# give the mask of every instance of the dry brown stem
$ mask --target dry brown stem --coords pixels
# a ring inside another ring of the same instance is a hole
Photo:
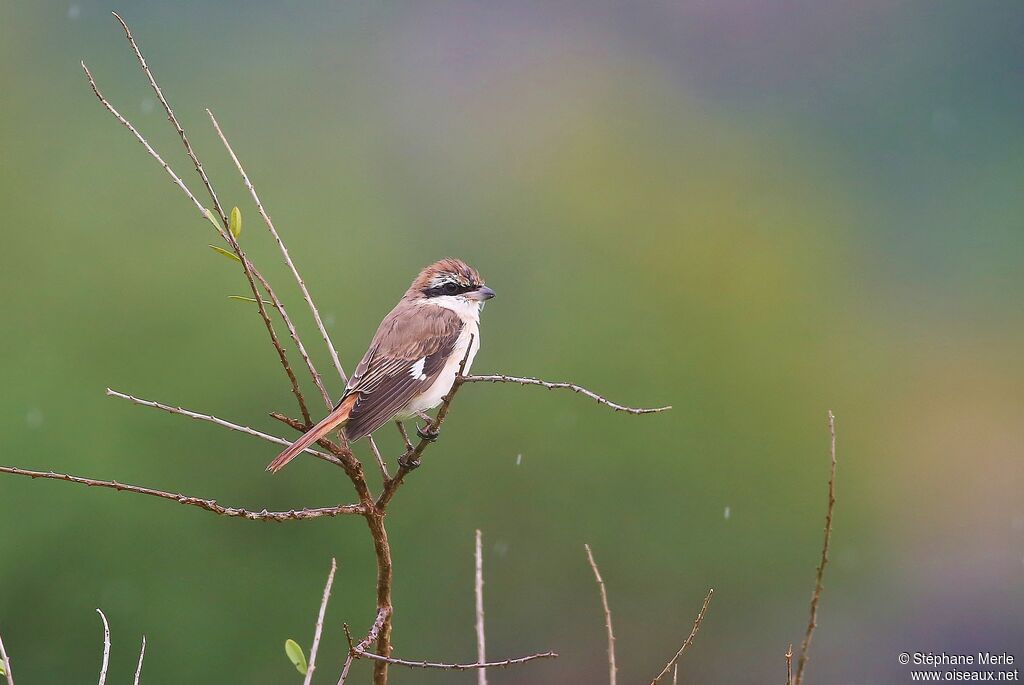
[[[820,561],[816,571],[815,585],[810,602],[808,625],[800,649],[794,685],[801,685],[806,665],[809,658],[809,651],[814,631],[817,625],[818,606],[823,589],[823,582],[824,572],[829,560],[829,553],[834,509],[836,500],[835,489],[836,469],[837,465],[836,456],[836,443],[835,418],[832,412],[828,411],[827,415],[830,438],[830,475],[828,485],[828,499]]]
[[[652,680],[651,685],[655,685],[672,670],[687,649],[692,643],[696,635],[699,630],[709,603],[714,593],[714,589],[712,587],[708,592],[701,608],[695,619],[692,629],[688,636],[674,656],[669,661],[661,672]]]
[[[786,669],[787,675],[787,681],[786,685],[792,685],[792,681],[793,675],[792,668],[793,646],[791,642],[785,654]]]
[[[356,504],[348,504],[331,507],[298,509],[284,512],[260,511],[252,511],[241,508],[227,507],[218,504],[215,500],[205,499],[162,491],[150,488],[121,483],[116,481],[105,481],[59,473],[27,470],[14,467],[0,466],[0,473],[25,476],[35,479],[40,478],[57,480],[152,496],[203,509],[219,515],[257,521],[273,521],[278,522],[348,515],[363,515],[363,506]]]
[[[552,382],[530,377],[519,377],[500,374],[492,374],[488,375],[477,375],[461,376],[459,383],[487,382],[492,383],[510,383],[522,385],[531,385],[543,387],[549,389],[568,389],[577,394],[581,394],[594,400],[598,403],[617,411],[638,415],[664,412],[672,408],[671,405],[653,408],[635,408],[615,403],[596,393],[576,384],[568,382]]]
[[[133,685],[139,685],[146,647],[146,636],[143,634],[142,640],[142,644],[135,674],[134,676]]]
[[[616,675],[617,671],[615,655],[615,640],[612,623],[612,619],[605,585],[591,550],[589,544],[584,544],[588,559],[598,585],[605,618],[608,644],[607,650],[608,654],[609,676],[610,685],[616,685]]]
[[[307,669],[304,680],[304,685],[310,685],[315,668],[316,660],[320,641],[322,633],[325,614],[337,567],[336,559],[332,558],[331,563],[331,567],[325,585],[322,599],[315,628],[313,641],[311,646]]]

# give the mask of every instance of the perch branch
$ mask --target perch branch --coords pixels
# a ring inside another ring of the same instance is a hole
[[[283,512],[261,511],[252,511],[241,508],[220,506],[215,500],[204,499],[111,481],[98,480],[60,473],[34,471],[0,465],[0,473],[26,476],[34,479],[38,478],[51,479],[147,495],[169,500],[186,505],[195,506],[219,515],[257,521],[273,521],[278,522],[319,518],[343,515],[364,515],[363,505],[347,504],[333,507],[311,508]]]
[[[828,486],[828,499],[820,561],[816,573],[815,587],[810,601],[809,618],[807,629],[801,645],[795,678],[794,685],[801,685],[806,665],[809,658],[808,654],[813,634],[817,624],[818,607],[823,588],[823,582],[824,572],[829,560],[829,552],[832,529],[833,514],[836,500],[835,491],[835,483],[837,462],[836,457],[836,445],[835,418],[832,412],[828,411],[827,417],[830,436],[830,474]]]
[[[142,644],[138,661],[137,667],[134,678],[133,685],[139,685],[143,663],[146,646],[146,638],[143,634],[142,640]]]
[[[477,663],[486,663],[485,618],[483,600],[483,582],[482,537],[481,529],[476,529],[475,534],[475,594],[477,653]],[[478,685],[487,685],[486,668],[480,668],[478,672]]]
[[[531,385],[543,387],[549,389],[568,389],[576,393],[581,394],[594,400],[598,403],[617,411],[638,415],[664,412],[672,408],[671,405],[653,408],[636,408],[623,405],[613,402],[598,394],[574,383],[562,382],[551,382],[529,377],[518,377],[501,374],[492,374],[490,375],[477,375],[461,376],[457,382],[461,383],[487,382],[492,383],[511,383],[523,385]]]
[[[676,664],[682,656],[685,651],[692,643],[699,629],[709,603],[715,590],[713,588],[708,591],[702,606],[694,622],[693,628],[680,648],[659,674],[652,680],[651,685],[656,685]]]
[[[320,640],[322,633],[325,613],[329,598],[337,567],[336,560],[332,558],[330,571],[326,582],[315,628],[314,636],[310,651],[307,669],[304,680],[304,685],[310,685],[313,674],[315,670],[315,664]]]
[[[343,383],[347,383],[348,378],[344,370],[335,347],[321,318],[319,311],[314,302],[303,279],[299,273],[290,256],[288,249],[275,228],[258,195],[255,188],[212,112],[206,109],[215,130],[234,163],[257,207],[259,213],[281,252],[285,262],[295,279],[312,314],[318,329],[327,347],[333,363]]]
[[[592,569],[599,588],[601,600],[604,612],[607,632],[608,646],[609,681],[611,685],[616,685],[616,676],[617,670],[615,656],[615,639],[612,624],[611,614],[604,582],[594,558],[589,544],[584,545],[586,551],[589,563]]]
[[[97,608],[96,611],[101,617],[103,623],[104,633],[104,639],[101,669],[99,676],[98,685],[104,685],[106,678],[108,667],[110,648],[110,636],[109,625],[106,617],[102,611]]]
[[[0,636],[0,665],[2,665],[6,680],[7,685],[14,685],[14,680],[9,657],[5,649],[2,638]]]
[[[414,449],[406,451],[399,459],[400,468],[396,473],[394,478],[386,483],[380,497],[376,503],[376,508],[383,512],[408,473],[419,466],[419,460],[424,451],[432,441],[422,437]],[[446,418],[452,401],[461,386],[466,363],[473,343],[473,336],[471,336],[466,352],[460,363],[458,372],[451,388],[442,400],[440,407],[435,418],[428,428],[436,433]]]
[[[382,656],[368,652],[363,652],[356,658],[365,658],[380,662],[414,668],[449,670],[467,670],[491,668],[503,668],[528,662],[539,659],[556,658],[559,654],[549,651],[524,657],[507,659],[502,661],[466,664],[450,664],[437,662],[419,661],[414,661]]]
[[[138,405],[158,409],[170,413],[210,423],[287,447],[291,444],[288,440],[259,431],[252,428],[227,421],[218,417],[188,410],[178,406],[172,406],[149,400],[144,399],[107,388],[106,395],[126,400]],[[336,465],[341,465],[338,457],[315,450],[308,447],[305,451],[323,460]]]

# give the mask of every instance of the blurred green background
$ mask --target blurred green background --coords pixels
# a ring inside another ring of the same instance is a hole
[[[304,458],[275,478],[262,470],[277,448],[248,437],[104,397],[107,386],[287,435],[266,413],[295,407],[253,307],[225,297],[248,292],[239,271],[205,247],[215,236],[153,160],[94,100],[77,63],[84,57],[106,94],[197,191],[201,189],[108,10],[123,12],[226,202],[245,212],[244,245],[285,298],[325,376],[331,365],[298,293],[202,110],[216,112],[320,304],[348,369],[419,267],[449,253],[475,264],[499,294],[483,315],[483,349],[473,369],[574,380],[627,404],[675,406],[667,415],[616,415],[572,394],[509,386],[467,386],[439,442],[397,497],[388,516],[395,563],[395,653],[413,659],[473,660],[472,531],[484,530],[489,653],[498,658],[555,648],[561,659],[491,674],[492,683],[602,682],[606,676],[603,616],[582,543],[591,544],[610,588],[623,683],[651,678],[680,644],[708,586],[718,591],[682,673],[688,682],[781,682],[785,647],[802,636],[820,542],[828,470],[826,409],[838,415],[840,475],[833,553],[808,678],[816,683],[906,682],[898,651],[1019,651],[1024,635],[1024,478],[1021,380],[1024,144],[1024,8],[1018,2],[702,3],[262,2],[105,4],[99,1],[0,3],[0,209],[4,352],[0,357],[2,463],[143,484],[250,508],[316,506],[352,501],[350,484],[328,465]],[[340,565],[316,682],[334,682],[344,655],[343,620],[362,630],[372,616],[374,564],[364,523],[350,518],[278,525],[238,521],[144,497],[9,476],[0,478],[0,627],[21,684],[91,682],[99,668],[100,606],[113,624],[112,678],[129,679],[142,632],[150,639],[143,682],[299,682],[281,647],[289,636],[308,647],[330,557]],[[475,682],[472,674],[396,671],[393,683]],[[400,450],[393,430],[380,437],[391,456]]]

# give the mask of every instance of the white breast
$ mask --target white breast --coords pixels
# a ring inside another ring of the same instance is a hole
[[[479,327],[477,320],[466,321],[451,355],[435,381],[425,392],[413,398],[404,413],[410,416],[417,412],[430,410],[438,406],[450,390],[453,384],[463,359],[466,359],[464,373],[468,374],[480,345]],[[472,345],[467,356],[467,346]]]

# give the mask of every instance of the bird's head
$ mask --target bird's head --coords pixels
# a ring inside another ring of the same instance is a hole
[[[432,304],[457,311],[469,310],[478,311],[485,301],[493,297],[496,293],[486,286],[479,273],[463,261],[455,258],[445,258],[424,268],[413,282],[406,296],[426,304]]]

